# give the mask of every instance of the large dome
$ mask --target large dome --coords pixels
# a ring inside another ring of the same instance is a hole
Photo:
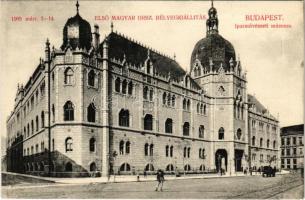
[[[210,59],[212,59],[214,65],[214,69],[212,70],[218,70],[222,62],[222,65],[225,70],[229,70],[229,62],[232,57],[233,61],[237,60],[236,59],[235,52],[234,48],[232,44],[217,33],[213,34],[209,34],[204,38],[198,41],[193,50],[191,57],[191,69],[192,69],[196,59],[200,61],[202,66],[205,67],[209,68]]]
[[[91,46],[92,38],[91,28],[90,24],[79,15],[78,8],[79,6],[77,1],[76,7],[77,5],[77,14],[73,17],[68,19],[64,27],[63,32],[63,43],[61,47],[63,50],[69,43],[73,50],[77,47],[81,48],[85,48],[89,50]]]
[[[206,22],[206,27],[207,31],[206,33],[206,37],[197,42],[193,50],[191,57],[191,71],[197,59],[199,60],[202,66],[208,70],[210,70],[210,59],[213,63],[213,71],[217,70],[222,65],[225,70],[229,70],[230,66],[230,60],[236,61],[235,51],[233,45],[228,41],[221,36],[218,32],[218,23],[217,10],[213,6],[213,1],[212,6],[208,12],[209,17]]]

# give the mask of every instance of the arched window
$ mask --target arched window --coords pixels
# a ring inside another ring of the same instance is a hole
[[[165,123],[165,132],[168,133],[172,133],[173,122],[171,118],[168,118]]]
[[[256,139],[254,135],[252,138],[252,146],[255,146],[255,141]]]
[[[189,136],[189,132],[190,126],[188,122],[185,122],[183,126],[183,135],[185,136]]]
[[[66,163],[65,167],[65,171],[68,172],[72,172],[72,165],[69,161],[68,163]]]
[[[167,171],[171,172],[174,171],[174,166],[172,164],[168,164],[170,165],[167,165],[166,170]]]
[[[186,158],[187,152],[187,148],[185,147],[184,146],[183,157]]]
[[[37,115],[36,117],[36,131],[40,130],[39,129],[39,120]]]
[[[199,170],[201,171],[205,171],[205,165],[202,164],[202,166],[201,164]]]
[[[44,128],[44,111],[41,111],[41,128]]]
[[[125,153],[128,154],[130,153],[130,143],[128,140],[126,143],[125,149]]]
[[[122,93],[125,94],[127,93],[127,82],[125,78],[122,83]]]
[[[73,151],[73,141],[71,137],[67,137],[69,138],[66,138],[65,142],[66,152],[71,151]]]
[[[150,156],[153,156],[154,146],[153,144],[150,144]]]
[[[29,138],[30,132],[29,122],[27,125],[27,135]]]
[[[170,157],[173,157],[173,146],[171,146],[170,149]]]
[[[147,164],[145,168],[145,171],[154,171],[154,166],[151,164]]]
[[[133,83],[130,81],[128,84],[128,94],[131,95],[132,95],[133,91]]]
[[[144,120],[144,130],[153,130],[153,120],[152,115],[148,114],[146,114]]]
[[[127,163],[123,163],[120,167],[120,171],[124,171],[123,172],[125,171],[126,172],[131,170],[131,168],[129,164]]]
[[[191,171],[191,166],[188,164],[184,166],[184,170],[187,171]]]
[[[96,109],[94,103],[90,103],[90,104],[87,108],[87,118],[88,122],[95,122],[96,118],[95,120],[96,116]]]
[[[260,147],[264,146],[263,145],[263,138],[260,138]]]
[[[171,104],[171,95],[169,93],[167,96],[167,106],[170,106]]]
[[[127,110],[121,109],[120,113],[119,114],[119,126],[129,127],[129,110]]]
[[[204,104],[203,110],[203,114],[206,115],[206,104]]]
[[[186,99],[183,99],[183,110],[186,110],[187,108],[187,104]]]
[[[92,162],[90,165],[90,171],[92,172],[96,171],[96,166],[95,162]]]
[[[31,122],[31,133],[34,134],[34,123],[32,119]]]
[[[237,106],[237,117],[239,120],[240,116],[240,108],[238,104]]]
[[[119,76],[117,79],[116,77],[115,84],[115,90],[116,92],[120,92],[121,82]]]
[[[197,103],[197,112],[199,115],[200,111],[200,105],[201,104]]]
[[[96,77],[94,70],[90,70],[90,72],[88,74],[88,85],[94,87],[95,83],[95,75]]]
[[[119,144],[119,149],[120,155],[123,155],[124,153],[124,142],[122,139]]]
[[[218,138],[219,140],[223,140],[224,138],[224,129],[225,128],[221,127],[218,132]]]
[[[275,150],[276,146],[276,141],[274,139],[273,143],[273,147]]]
[[[199,158],[201,158],[202,153],[202,149],[200,147],[199,152]]]
[[[176,98],[174,94],[172,97],[172,107],[175,107],[175,100]]]
[[[67,101],[64,106],[64,121],[73,121],[74,119],[74,110],[73,105],[71,101]]]
[[[148,156],[149,152],[149,145],[147,142],[144,146],[144,150],[145,156]]]
[[[74,73],[72,69],[70,67],[66,69],[64,73],[64,83],[67,84],[73,84],[73,80],[74,82],[73,77]]]
[[[169,146],[167,144],[165,150],[166,157],[170,156],[169,155]]]
[[[90,152],[95,152],[96,142],[95,138],[91,138],[89,142],[89,148]]]
[[[187,101],[187,110],[190,111],[190,108],[191,104],[189,98]]]
[[[162,101],[165,106],[166,104],[166,93],[164,92],[163,94]]]
[[[270,144],[270,140],[268,139],[267,138],[267,142],[266,145],[267,143],[267,148],[269,148]]]
[[[148,100],[148,88],[146,85],[143,89],[143,98],[144,100]]]
[[[240,128],[237,130],[237,131],[236,135],[238,140],[240,140],[242,135],[242,132]]]
[[[200,125],[199,130],[199,138],[204,138],[204,126],[202,125]]]

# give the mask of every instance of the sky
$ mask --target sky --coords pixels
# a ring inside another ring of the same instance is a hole
[[[304,52],[303,29],[303,1],[280,1],[276,2],[252,1],[215,1],[214,6],[218,10],[219,28],[219,33],[233,44],[236,53],[240,58],[243,70],[247,70],[248,93],[253,94],[275,117],[279,117],[281,127],[285,126],[303,123],[304,64],[303,59]],[[0,89],[1,93],[0,108],[0,126],[1,136],[6,135],[6,120],[13,108],[18,83],[26,83],[38,64],[39,58],[43,57],[46,38],[50,40],[52,46],[59,48],[62,43],[62,30],[68,18],[76,14],[75,1],[1,1],[1,27],[0,49],[1,58]],[[197,41],[206,36],[205,20],[179,20],[113,21],[115,30],[148,46],[172,57],[176,54],[176,60],[185,70],[189,70],[191,53]],[[99,25],[102,40],[110,31],[110,20],[95,20],[95,16],[150,16],[154,19],[158,15],[199,15],[208,17],[207,12],[211,5],[208,1],[180,1],[156,2],[148,1],[142,2],[138,1],[134,2],[120,1],[113,2],[107,1],[80,1],[80,15],[90,23],[92,28],[95,23]],[[248,24],[250,23],[289,24],[292,28],[244,29],[236,29],[234,24]],[[246,15],[282,15],[282,21],[246,21]],[[28,16],[41,17],[53,17],[53,21],[48,20],[31,22],[24,20]],[[21,16],[23,21],[12,21],[13,16]]]

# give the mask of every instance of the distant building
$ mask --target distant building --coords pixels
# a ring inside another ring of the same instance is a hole
[[[280,132],[281,140],[281,168],[284,169],[292,169],[303,168],[304,166],[304,124],[300,124],[300,125],[289,126],[281,128],[281,134]]]
[[[45,175],[50,171],[52,176],[87,176],[98,170],[104,177],[109,173],[131,174],[147,172],[152,173],[159,168],[169,173],[179,172],[192,173],[199,173],[224,170],[228,173],[240,172],[250,167],[254,169],[264,165],[278,166],[279,138],[278,120],[271,115],[254,96],[247,94],[247,78],[240,61],[236,56],[233,45],[219,34],[217,11],[213,6],[209,9],[206,24],[206,35],[196,43],[190,58],[190,72],[186,72],[175,59],[167,56],[117,32],[111,26],[111,31],[104,40],[100,42],[99,28],[96,24],[92,33],[89,23],[80,16],[77,2],[77,12],[75,16],[68,19],[63,30],[63,42],[60,48],[50,48],[50,42],[46,42],[44,60],[40,60],[33,74],[24,86],[20,85],[17,91],[14,110],[7,121],[8,170],[23,173]]]

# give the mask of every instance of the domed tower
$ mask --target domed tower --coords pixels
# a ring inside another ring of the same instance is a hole
[[[236,55],[233,45],[219,34],[219,22],[216,9],[212,3],[211,7],[208,12],[209,17],[206,22],[206,37],[197,42],[193,50],[191,57],[191,76],[204,90],[206,95],[210,97],[209,122],[211,124],[209,132],[211,135],[212,141],[211,161],[210,166],[219,170],[221,168],[228,172],[241,171],[243,168],[248,167],[247,157],[248,153],[247,106],[244,102],[247,102],[246,77],[242,70],[240,61],[236,59]]]
[[[79,4],[77,0],[76,7],[77,12],[75,16],[68,19],[64,27],[63,32],[63,43],[61,47],[62,51],[63,50],[69,45],[71,46],[74,51],[77,47],[80,48],[89,50],[91,48],[92,40],[92,35],[91,28],[90,24],[79,15]]]

